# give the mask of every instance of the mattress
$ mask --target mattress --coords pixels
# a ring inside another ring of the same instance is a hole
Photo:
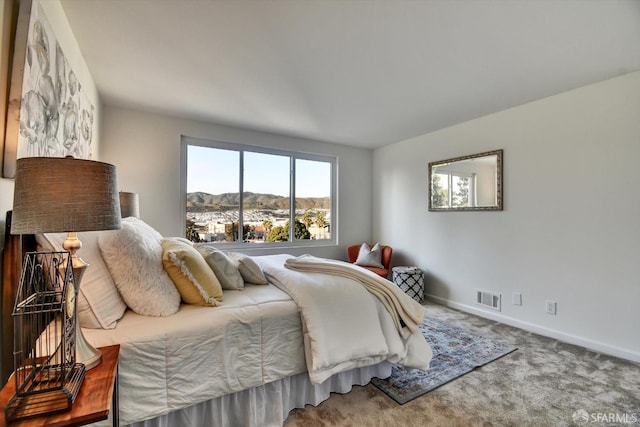
[[[125,425],[161,415],[217,397],[269,383],[279,379],[306,371],[301,322],[297,305],[286,293],[271,285],[247,285],[243,291],[225,291],[223,305],[219,307],[205,307],[182,305],[178,313],[168,317],[146,317],[127,311],[114,330],[83,329],[86,340],[96,347],[120,343],[119,376],[119,388],[120,422]]]

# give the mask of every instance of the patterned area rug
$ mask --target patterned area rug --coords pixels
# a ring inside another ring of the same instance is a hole
[[[406,369],[398,365],[393,365],[391,377],[384,379],[375,378],[370,382],[400,404],[406,403],[436,388],[477,368],[508,354],[517,349],[494,340],[485,338],[458,327],[452,326],[430,317],[425,317],[420,329],[433,351],[433,357],[428,372],[415,369]]]

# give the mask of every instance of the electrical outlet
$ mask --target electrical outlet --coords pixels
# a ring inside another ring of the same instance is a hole
[[[512,296],[512,301],[513,305],[521,306],[522,304],[522,294],[520,293],[513,293]]]
[[[558,314],[557,313],[557,302],[548,300],[546,302],[546,313],[554,315]]]

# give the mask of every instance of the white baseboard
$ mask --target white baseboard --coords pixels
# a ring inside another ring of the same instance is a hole
[[[432,295],[426,293],[425,298],[442,305],[512,326],[541,335],[583,347],[594,351],[640,363],[640,353],[585,338],[560,331],[544,327],[531,323],[522,321],[497,313],[486,311],[474,306],[463,304]]]

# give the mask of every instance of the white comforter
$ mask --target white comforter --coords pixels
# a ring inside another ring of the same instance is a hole
[[[239,291],[225,291],[223,305],[219,307],[203,307],[182,305],[179,312],[169,317],[147,317],[128,311],[113,330],[82,329],[89,343],[97,347],[120,343],[119,376],[120,423],[125,425],[158,416],[220,396],[258,386],[305,371],[300,320],[298,308],[288,295],[273,286],[254,285]]]
[[[168,317],[147,317],[128,311],[113,330],[83,329],[86,339],[96,347],[120,343],[119,376],[120,422],[124,425],[155,417],[220,396],[262,385],[308,370],[312,381],[319,383],[334,373],[387,360],[423,369],[428,369],[431,352],[423,337],[418,333],[405,340],[400,337],[388,313],[381,303],[361,286],[343,278],[319,274],[294,272],[283,267],[286,257],[275,256],[254,257],[266,271],[271,281],[286,290],[272,286],[250,285],[241,291],[225,291],[223,304],[219,307],[202,307],[182,305],[178,313]],[[305,296],[304,288],[316,288]]]
[[[307,369],[312,382],[320,383],[335,373],[348,369],[374,364],[384,360],[423,370],[427,370],[433,353],[419,330],[414,329],[406,339],[402,337],[384,304],[357,281],[349,278],[320,273],[294,271],[284,267],[286,259],[291,259],[290,254],[277,256],[255,257],[270,282],[289,294],[300,308],[302,321]]]

